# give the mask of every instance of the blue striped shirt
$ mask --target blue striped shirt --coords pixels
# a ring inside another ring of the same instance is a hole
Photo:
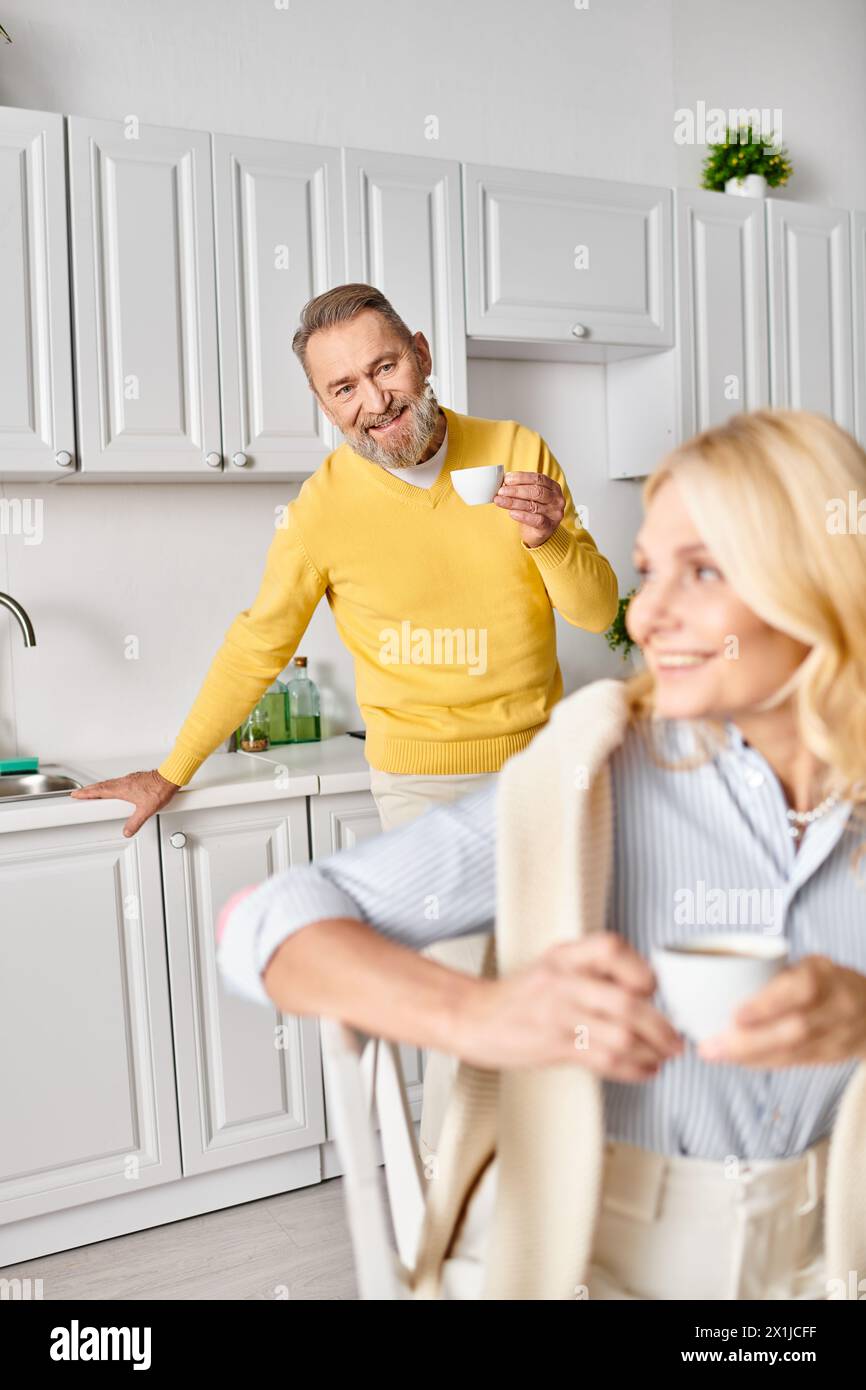
[[[663,766],[634,726],[610,758],[614,809],[614,862],[605,922],[648,959],[654,945],[714,930],[781,930],[789,941],[791,960],[819,953],[866,975],[866,882],[851,869],[852,852],[861,838],[848,801],[840,803],[808,827],[797,850],[788,829],[785,794],[773,769],[729,721],[724,745],[700,765],[682,771]],[[420,950],[435,941],[494,930],[497,779],[459,802],[434,808],[414,821],[348,850],[271,877],[237,907],[222,941],[219,962],[229,989],[270,1005],[259,976],[274,950],[294,930],[323,918],[356,917],[391,939]],[[856,1062],[760,1070],[702,1060],[690,1042],[682,1054],[664,1063],[655,1077],[637,1085],[603,1081],[606,1136],[662,1153],[718,1160],[734,1155],[744,1160],[792,1158],[828,1134]],[[696,750],[689,724],[657,723],[663,758],[674,759]]]

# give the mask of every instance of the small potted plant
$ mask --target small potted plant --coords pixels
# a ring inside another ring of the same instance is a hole
[[[628,604],[636,592],[633,587],[628,593],[619,599],[617,614],[605,634],[605,638],[609,647],[613,651],[621,650],[622,659],[624,663],[630,660],[635,644],[628,633],[625,621]]]
[[[779,144],[770,142],[756,127],[742,126],[738,128],[728,127],[724,141],[709,146],[703,169],[702,186],[707,189],[755,197],[764,197],[767,187],[775,188],[787,182],[793,171],[787,150]]]

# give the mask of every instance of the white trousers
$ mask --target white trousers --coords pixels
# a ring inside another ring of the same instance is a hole
[[[748,1163],[734,1159],[719,1162],[661,1155],[613,1140],[606,1143],[601,1197],[586,1284],[574,1288],[575,1300],[818,1300],[828,1298],[823,1252],[824,1187],[829,1142],[826,1138],[798,1158]],[[485,1171],[467,1207],[465,1219],[443,1269],[441,1297],[449,1299],[481,1298],[487,1243],[495,1205],[496,1160]]]
[[[495,777],[496,773],[456,775],[430,775],[394,774],[371,768],[371,790],[377,805],[383,830],[387,830],[413,820],[432,806],[459,800]],[[458,1066],[458,1058],[430,1050],[428,1054],[424,1074],[419,1146],[421,1157],[425,1160],[435,1153],[442,1123]],[[484,953],[488,938],[483,934],[475,934],[455,940],[439,942],[426,949],[422,954],[448,967],[477,976],[481,973]]]
[[[827,1299],[823,1252],[824,1187],[829,1140],[825,1139],[796,1159],[744,1162],[733,1157],[719,1162],[680,1157],[665,1157],[623,1143],[607,1142],[602,1197],[589,1274],[588,1297],[597,1299],[734,1300]]]

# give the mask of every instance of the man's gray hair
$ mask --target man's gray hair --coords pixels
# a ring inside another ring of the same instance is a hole
[[[380,314],[398,333],[402,340],[411,342],[413,334],[385,296],[373,286],[361,283],[352,283],[335,287],[310,300],[302,311],[300,325],[292,340],[292,348],[304,369],[308,382],[312,385],[306,359],[307,345],[311,336],[316,332],[329,329],[353,319],[364,310],[372,310]]]

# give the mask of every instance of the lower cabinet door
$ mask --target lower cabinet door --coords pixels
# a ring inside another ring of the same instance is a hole
[[[0,1224],[132,1192],[181,1177],[156,823],[148,821],[132,840],[122,837],[122,818],[0,834]]]
[[[313,858],[322,858],[337,851],[350,848],[364,840],[382,833],[378,811],[372,795],[366,792],[324,794],[310,799],[310,818]],[[419,1118],[423,1089],[425,1051],[407,1043],[401,1047],[400,1052],[408,1097],[414,1118]],[[327,1137],[332,1139],[331,1124],[327,1123]]]
[[[217,970],[215,930],[219,911],[232,893],[309,858],[306,798],[296,798],[192,811],[174,810],[159,816],[183,1168],[184,1174],[196,1174],[318,1144],[325,1138],[321,1055],[317,1020],[281,1015],[277,1009],[250,1002],[226,991]]]

